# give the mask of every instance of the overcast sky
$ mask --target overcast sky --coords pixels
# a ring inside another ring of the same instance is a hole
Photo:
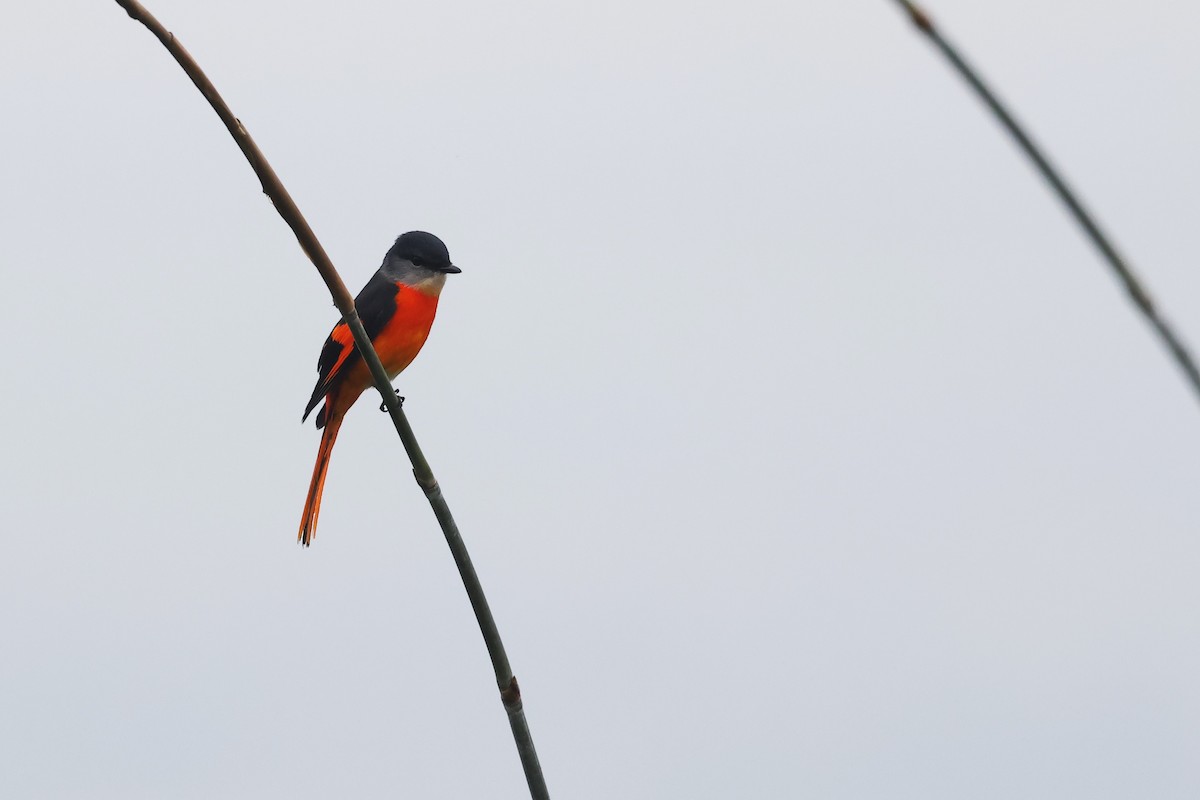
[[[474,556],[508,647],[552,794],[558,798],[1196,798],[1200,782],[1200,404],[1093,251],[975,99],[890,2],[344,3],[150,0],[149,6],[195,55],[274,164],[353,291],[365,283],[398,233],[419,228],[441,235],[463,274],[450,277],[428,347],[396,384]],[[527,792],[479,633],[444,542],[387,419],[369,394],[348,417],[332,461],[318,537],[309,551],[294,543],[319,434],[300,422],[322,341],[337,318],[327,292],[217,119],[159,43],[111,2],[12,3],[0,28],[0,211],[4,357],[0,465],[0,795],[16,798],[522,798]],[[1200,7],[1191,3],[937,1],[929,9],[1065,168],[1187,340],[1200,348]]]

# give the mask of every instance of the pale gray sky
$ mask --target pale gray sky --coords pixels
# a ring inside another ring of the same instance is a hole
[[[190,48],[274,163],[354,291],[368,279],[395,235],[413,228],[437,232],[465,272],[450,279],[429,346],[397,384],[478,564],[521,683],[551,792],[558,798],[1194,798],[1200,791],[1200,406],[1099,260],[977,102],[890,3],[345,3],[152,0],[150,7]],[[527,794],[478,631],[444,543],[387,420],[368,396],[349,417],[333,459],[317,543],[305,552],[294,541],[319,434],[300,422],[322,340],[337,317],[327,293],[214,115],[159,44],[111,2],[16,3],[0,29],[0,210],[6,351],[0,467],[0,795],[17,798],[522,797]],[[1186,339],[1200,347],[1200,7],[1182,3],[940,1],[929,8],[1045,143],[1116,236]]]

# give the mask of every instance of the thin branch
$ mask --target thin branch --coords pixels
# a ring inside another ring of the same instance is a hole
[[[510,724],[533,800],[548,800],[549,796],[524,712],[520,692],[481,585],[448,505],[391,386],[391,382],[356,312],[353,299],[322,246],[286,189],[246,129],[234,115],[200,67],[174,36],[136,0],[115,0],[129,15],[149,29],[168,50],[213,108],[247,159],[279,214],[294,232],[300,244],[329,288],[335,304],[352,332],[358,349],[369,368],[413,466],[415,479],[424,492],[441,527],[458,568],[492,661],[497,684]]]
[[[908,0],[895,0],[908,14],[915,27],[928,37],[979,96],[1030,159],[1110,266],[1124,286],[1133,302],[1157,333],[1200,399],[1200,369],[1181,340],[1156,308],[1149,295],[1130,267],[1058,172],[977,73],[941,34],[925,11]]]

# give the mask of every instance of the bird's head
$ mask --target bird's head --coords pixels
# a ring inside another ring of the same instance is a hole
[[[384,258],[382,268],[389,277],[404,284],[427,290],[440,291],[446,275],[460,273],[460,269],[451,262],[447,247],[437,236],[423,231],[410,231],[399,236]]]

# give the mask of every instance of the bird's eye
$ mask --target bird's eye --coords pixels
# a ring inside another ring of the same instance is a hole
[[[424,263],[422,259],[418,258],[414,258],[410,260],[412,264],[417,267],[423,267]]]

